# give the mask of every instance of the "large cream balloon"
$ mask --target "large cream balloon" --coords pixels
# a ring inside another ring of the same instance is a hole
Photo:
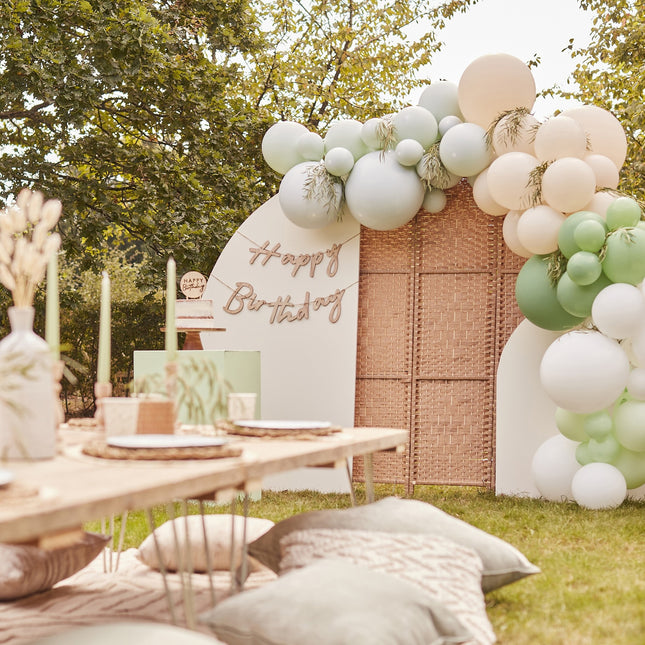
[[[542,255],[552,253],[558,249],[558,235],[560,228],[566,217],[561,213],[546,205],[539,205],[528,209],[521,215],[517,227],[517,236],[523,247],[534,254]]]
[[[609,206],[617,199],[618,195],[605,191],[599,191],[601,192],[596,192],[592,198],[581,210],[590,211],[596,213],[606,219],[606,213]]]
[[[596,187],[598,190],[603,189],[616,189],[619,181],[619,172],[614,163],[607,156],[594,153],[588,153],[582,158],[592,169],[596,177]]]
[[[586,150],[586,134],[581,125],[574,118],[563,116],[556,116],[545,121],[536,131],[534,144],[535,150],[535,155],[541,162],[550,161],[564,157],[573,157],[582,158]]]
[[[531,173],[539,163],[536,157],[523,152],[510,152],[499,157],[492,162],[488,169],[487,180],[490,193],[493,199],[499,204],[510,210],[522,210],[528,208],[532,203],[534,190],[530,184]]]
[[[466,121],[475,123],[486,129],[504,112],[523,107],[529,110],[533,107],[536,96],[536,86],[531,71],[523,61],[508,54],[501,53],[486,55],[476,59],[467,66],[460,79],[458,86],[459,107]]]
[[[589,140],[590,151],[599,154],[603,154],[611,159],[620,171],[624,163],[627,151],[627,139],[622,126],[614,115],[600,107],[592,105],[588,105],[577,108],[573,108],[562,112],[562,116],[567,116],[573,118],[581,124]]]
[[[503,238],[506,244],[511,251],[520,257],[529,258],[534,254],[524,247],[519,240],[517,233],[517,228],[522,212],[515,210],[510,210],[504,219],[502,230]]]
[[[472,189],[473,198],[477,206],[485,213],[494,216],[501,216],[506,214],[509,209],[495,202],[490,193],[487,180],[488,168],[486,168],[478,175],[474,182]]]
[[[492,142],[494,151],[498,157],[509,152],[523,152],[534,155],[534,144],[535,132],[539,123],[537,119],[530,113],[526,113],[520,115],[510,114],[500,119],[493,132]]]
[[[596,178],[592,168],[581,159],[573,157],[565,157],[555,160],[545,171],[542,178],[542,196],[544,201],[554,209],[566,213],[572,213],[581,209],[595,196]]]

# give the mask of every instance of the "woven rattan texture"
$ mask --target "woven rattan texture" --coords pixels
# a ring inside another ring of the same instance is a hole
[[[515,277],[525,260],[508,251],[502,236],[503,217],[488,216],[475,207],[470,186],[465,181],[449,191],[446,209],[435,216],[421,211],[410,224],[394,232],[361,230],[361,262],[355,423],[361,426],[401,427],[411,430],[409,451],[402,455],[382,455],[375,462],[375,481],[405,483],[409,491],[415,484],[441,484],[494,486],[495,373],[504,344],[522,318],[514,298]],[[360,460],[356,460],[354,478],[361,481],[365,475]]]

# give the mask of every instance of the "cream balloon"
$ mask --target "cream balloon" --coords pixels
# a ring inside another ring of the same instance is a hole
[[[532,205],[534,189],[530,185],[531,173],[539,163],[536,157],[523,152],[510,152],[499,157],[492,162],[488,169],[487,181],[491,196],[496,202],[510,210],[524,210]]]
[[[500,156],[509,152],[524,152],[528,154],[534,155],[534,144],[535,132],[539,124],[538,120],[531,113],[525,113],[521,114],[510,114],[500,119],[493,132],[492,142],[495,153]]]
[[[481,56],[471,62],[463,72],[458,85],[458,94],[459,106],[465,120],[487,129],[503,112],[523,107],[529,110],[533,107],[536,97],[536,86],[531,71],[523,61],[508,54],[500,53]]]
[[[630,396],[636,400],[645,401],[645,368],[636,367],[631,370],[627,384],[627,391]]]
[[[596,192],[592,198],[581,210],[589,211],[599,214],[602,218],[606,218],[606,213],[609,206],[612,203],[617,199],[618,195],[605,191]]]
[[[558,249],[558,235],[560,228],[566,217],[561,213],[546,205],[539,205],[528,209],[523,212],[517,224],[517,236],[523,247],[534,254],[542,255],[552,253]]]
[[[556,210],[565,213],[571,213],[581,210],[595,195],[596,179],[593,170],[581,159],[573,157],[563,157],[550,164],[542,176],[542,197],[547,204]]]
[[[540,125],[535,134],[534,144],[536,157],[541,161],[550,161],[564,157],[572,157],[581,158],[585,155],[586,147],[586,137],[585,132],[581,125],[573,118],[564,116],[557,116],[549,119]]]
[[[517,233],[517,226],[522,213],[522,211],[510,210],[504,219],[502,230],[503,238],[507,246],[512,252],[521,257],[528,258],[532,257],[533,253],[526,249],[519,240]]]
[[[616,189],[619,181],[619,172],[617,168],[610,158],[604,155],[593,153],[584,155],[583,160],[593,169],[596,179],[596,189],[604,189],[602,188]]]
[[[485,213],[494,216],[501,216],[506,214],[509,209],[497,203],[491,196],[487,181],[488,167],[478,175],[473,184],[472,189],[473,198],[477,206]]]
[[[296,165],[304,161],[297,148],[300,137],[310,132],[303,124],[290,121],[281,121],[271,126],[263,136],[261,147],[263,156],[267,164],[274,170],[283,175]]]
[[[608,156],[614,163],[619,171],[622,167],[626,158],[627,148],[627,140],[622,126],[616,117],[608,111],[593,105],[584,106],[563,111],[561,116],[568,116],[578,121],[583,128],[589,141],[591,152]]]
[[[604,334],[612,338],[621,339],[634,336],[640,329],[641,321],[645,319],[645,300],[639,288],[630,284],[622,283],[611,284],[600,291],[593,301],[591,314],[595,326]]]
[[[425,87],[419,97],[418,104],[429,111],[433,114],[438,123],[446,116],[453,116],[461,118],[458,99],[458,86],[452,82],[443,80],[435,82]]]

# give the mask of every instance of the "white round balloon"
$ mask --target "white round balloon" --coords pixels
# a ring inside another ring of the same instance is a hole
[[[531,173],[539,163],[536,157],[524,152],[511,152],[502,155],[493,161],[488,169],[487,180],[490,193],[496,202],[510,210],[524,210],[532,205],[535,190],[530,183]]]
[[[531,465],[533,480],[541,496],[550,501],[565,501],[574,499],[571,486],[574,475],[581,468],[576,459],[576,450],[578,443],[558,434],[548,439],[541,444],[534,454]]]
[[[272,169],[281,174],[286,174],[289,169],[305,160],[298,151],[298,140],[304,135],[310,133],[304,125],[290,121],[281,121],[271,126],[263,136],[261,148],[263,156],[266,162]]]
[[[462,119],[456,116],[452,115],[448,115],[443,118],[439,122],[438,127],[440,136],[443,137],[448,130],[456,125],[463,123]]]
[[[523,246],[519,240],[517,233],[517,228],[522,212],[522,211],[512,210],[505,216],[503,224],[502,232],[505,243],[512,252],[521,257],[530,258],[533,254]]]
[[[542,195],[545,202],[554,209],[566,213],[572,213],[582,209],[594,196],[596,185],[596,179],[593,170],[581,159],[573,157],[564,157],[558,159],[548,166],[542,177]]]
[[[561,213],[545,205],[538,205],[524,211],[519,220],[517,227],[517,236],[523,247],[534,254],[542,255],[552,253],[558,249],[558,235],[560,228],[566,217]]]
[[[507,213],[509,209],[499,204],[495,201],[490,193],[487,177],[490,168],[486,168],[478,175],[473,184],[472,188],[473,194],[473,198],[477,206],[485,213],[494,216],[501,216]]]
[[[596,327],[604,334],[612,338],[619,339],[631,337],[638,332],[642,322],[645,318],[645,300],[641,291],[638,287],[624,283],[614,283],[604,288],[595,298],[592,305],[592,319]]]
[[[631,370],[627,384],[627,393],[633,398],[640,401],[645,401],[645,368],[640,367],[636,367]]]
[[[415,166],[420,161],[424,154],[424,148],[416,139],[402,139],[396,146],[395,151],[397,161],[404,166]]]
[[[393,151],[381,152],[373,151],[360,158],[356,163],[345,184],[345,194],[347,206],[352,215],[364,226],[377,230],[392,230],[404,225],[412,219],[421,207],[426,190],[414,169],[404,167],[399,164]]]
[[[334,176],[343,176],[348,174],[352,169],[354,165],[354,156],[348,149],[341,147],[336,147],[329,150],[325,155],[324,161],[327,171]]]
[[[378,132],[384,127],[384,121],[380,118],[371,118],[364,123],[361,129],[361,139],[370,150],[378,150],[382,148],[384,143],[380,137]]]
[[[307,161],[319,161],[322,159],[324,152],[324,143],[322,137],[318,134],[314,132],[307,132],[299,137],[296,143],[296,150],[301,157]]]
[[[619,469],[609,463],[589,463],[578,470],[573,478],[571,486],[574,499],[582,507],[594,510],[617,508],[626,499],[627,491],[625,478]]]
[[[392,118],[393,131],[396,141],[400,142],[406,139],[413,139],[419,142],[424,150],[434,143],[437,138],[438,132],[438,126],[437,121],[431,112],[420,106],[408,106],[395,114]]]
[[[571,157],[582,158],[586,150],[586,137],[585,132],[581,125],[573,118],[564,116],[556,116],[549,119],[539,126],[536,132],[534,141],[535,155],[541,162],[550,161],[564,157]]]
[[[597,331],[571,331],[559,337],[547,349],[543,356],[540,367],[540,379],[546,393],[558,406],[575,413],[584,414],[599,411],[614,403],[623,392],[628,381],[630,366],[628,358],[618,342]]]
[[[313,169],[321,162],[303,162],[290,169],[282,179],[278,194],[279,203],[286,217],[297,226],[310,229],[322,228],[334,222],[338,216],[342,200],[342,185],[340,181],[331,182],[334,198],[332,202],[322,200],[315,197],[307,197],[305,187],[307,181],[311,178]]]
[[[458,86],[452,82],[443,80],[435,82],[425,87],[422,92],[419,99],[418,104],[431,112],[434,116],[437,122],[448,116],[453,116],[461,118],[458,99]]]
[[[353,154],[355,161],[368,152],[368,148],[361,136],[363,127],[362,123],[356,120],[350,119],[345,119],[332,122],[324,138],[324,145],[325,153],[336,147],[342,147],[347,149]]]
[[[445,167],[453,174],[465,177],[477,174],[489,165],[492,159],[492,152],[489,148],[486,141],[486,133],[484,129],[473,123],[462,123],[450,128],[442,138],[439,147],[440,158]]]
[[[445,192],[443,190],[436,188],[432,188],[427,190],[421,207],[428,213],[434,214],[442,211],[446,205],[447,199]]]

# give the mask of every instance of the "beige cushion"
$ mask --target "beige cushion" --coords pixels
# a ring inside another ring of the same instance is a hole
[[[11,600],[49,589],[58,582],[72,575],[90,563],[101,551],[110,539],[106,536],[85,532],[80,539],[73,544],[55,549],[47,550],[33,546],[0,544],[0,600]]]
[[[155,530],[163,564],[167,570],[176,571],[182,568],[186,571],[185,550],[189,545],[192,569],[197,572],[208,572],[208,565],[204,539],[203,517],[206,528],[206,535],[212,570],[229,570],[231,566],[231,543],[232,521],[235,527],[234,567],[241,563],[244,516],[225,514],[209,514],[204,516],[196,515],[182,516],[164,523]],[[155,569],[160,569],[153,533],[142,542],[139,548],[139,557],[142,562]],[[256,539],[275,525],[271,520],[249,517],[246,521],[246,542]],[[257,570],[262,565],[249,558],[249,571]],[[188,540],[186,540],[186,520],[188,520]],[[175,534],[180,547],[178,552],[175,541]],[[178,556],[183,563],[183,567],[179,567]]]
[[[221,602],[212,610],[200,616],[200,621],[209,625],[218,637],[229,645],[438,645],[467,642],[472,636],[452,613],[416,586],[399,578],[345,562],[322,560],[303,568],[292,571],[258,589],[242,592]]]
[[[280,573],[306,566],[321,559],[338,559],[396,576],[417,585],[454,614],[474,636],[471,645],[491,645],[496,639],[486,612],[486,607],[481,585],[482,562],[478,555],[472,550],[439,536],[418,534],[371,532],[356,530],[330,529],[310,529],[290,533],[281,540],[282,554]]]
[[[477,552],[483,563],[482,588],[485,593],[540,571],[518,550],[506,542],[444,512],[430,504],[416,500],[411,500],[388,497],[371,504],[347,509],[314,511],[294,516],[281,521],[260,538],[249,544],[249,554],[278,573],[280,565],[280,540],[293,531],[311,528],[338,528],[390,532],[418,533],[442,536]]]

